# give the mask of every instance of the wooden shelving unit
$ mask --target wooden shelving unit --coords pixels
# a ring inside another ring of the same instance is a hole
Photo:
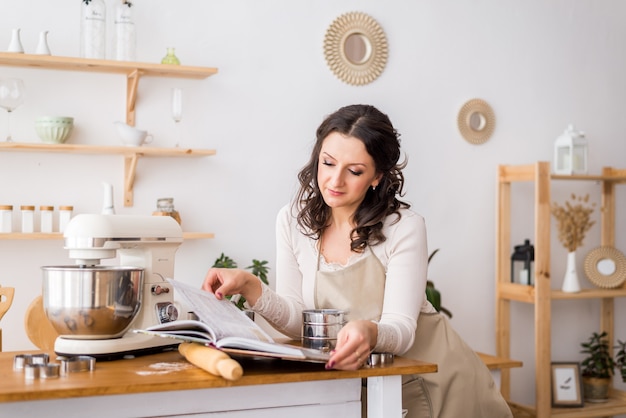
[[[496,260],[496,356],[510,358],[511,321],[510,308],[511,301],[534,304],[535,367],[536,371],[535,380],[536,404],[532,406],[517,405],[512,403],[514,407],[538,418],[556,417],[580,418],[609,416],[626,413],[626,392],[612,389],[610,402],[599,404],[586,404],[581,408],[551,408],[551,300],[599,299],[601,304],[600,330],[608,333],[611,342],[613,338],[614,298],[626,296],[626,288],[610,289],[591,289],[572,294],[550,289],[550,224],[551,220],[550,205],[550,190],[552,182],[572,180],[601,182],[601,246],[611,246],[615,245],[615,185],[626,183],[626,169],[604,168],[601,175],[577,175],[573,176],[551,175],[549,163],[540,162],[529,165],[503,165],[498,168],[498,194]],[[535,283],[533,287],[510,282],[510,255],[512,250],[510,229],[511,221],[511,187],[514,182],[533,182],[535,187],[533,208],[535,216],[534,235],[535,256],[534,271]],[[503,368],[501,376],[501,387],[503,395],[508,399],[510,395],[510,370]]]
[[[126,97],[126,123],[135,126],[135,108],[138,84],[141,77],[164,77],[194,79],[204,79],[219,72],[217,68],[207,67],[197,67],[176,65],[120,61],[86,59],[82,58],[10,53],[0,52],[0,66],[13,66],[52,70],[75,71],[120,74],[125,76],[127,80]]]

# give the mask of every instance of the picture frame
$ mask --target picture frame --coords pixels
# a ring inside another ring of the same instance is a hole
[[[551,367],[552,407],[580,407],[584,406],[582,390],[582,384],[580,364],[576,362],[552,362]]]

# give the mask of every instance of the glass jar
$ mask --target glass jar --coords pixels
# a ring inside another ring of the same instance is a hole
[[[80,42],[80,57],[84,58],[105,59],[106,47],[106,6],[104,0],[82,0],[81,5]]]
[[[73,210],[73,206],[60,206],[59,209],[59,232],[64,232],[67,226],[67,225],[71,219]]]
[[[181,225],[181,218],[178,211],[174,207],[174,198],[159,198],[157,201],[157,208],[155,212],[153,212],[153,216],[170,216],[174,218]]]
[[[20,208],[22,217],[21,219],[22,223],[22,233],[30,233],[34,232],[34,214],[35,206],[26,205],[22,205]]]
[[[12,232],[12,217],[13,205],[0,205],[0,233],[8,233]]]
[[[134,16],[134,4],[127,0],[123,0],[117,6],[115,10],[114,29],[114,59],[124,61],[136,61],[136,32]]]
[[[52,229],[53,221],[53,216],[54,206],[40,206],[40,232],[45,233],[51,233],[53,228]]]

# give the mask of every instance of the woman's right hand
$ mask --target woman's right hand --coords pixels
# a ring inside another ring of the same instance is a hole
[[[252,307],[261,295],[262,291],[261,281],[251,273],[241,269],[223,268],[211,268],[206,275],[202,287],[203,290],[213,293],[220,300],[227,296],[238,294],[242,295]]]

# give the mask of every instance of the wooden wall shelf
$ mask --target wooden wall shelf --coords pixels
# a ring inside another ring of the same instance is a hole
[[[125,155],[136,154],[140,156],[151,157],[201,157],[215,155],[217,151],[210,149],[167,148],[161,148],[146,146],[135,147],[131,146],[108,146],[77,144],[60,144],[38,143],[0,142],[0,152],[31,152],[88,154],[100,154]]]
[[[12,66],[41,69],[121,74],[127,78],[126,101],[126,123],[135,126],[135,107],[137,96],[137,90],[139,79],[145,76],[196,79],[204,79],[218,72],[217,68],[207,67],[197,67],[177,65],[105,60],[86,59],[82,58],[10,53],[0,52],[0,66]]]
[[[27,233],[14,232],[12,233],[0,233],[0,240],[59,240],[63,239],[63,233],[39,233],[41,232]],[[183,240],[206,239],[214,239],[214,233],[191,232],[183,232]]]
[[[168,148],[159,148],[146,146],[138,147],[116,146],[103,146],[76,144],[56,144],[32,143],[0,142],[0,152],[30,152],[90,154],[97,154],[122,155],[125,161],[124,168],[124,206],[128,207],[133,205],[133,190],[137,164],[140,157],[201,157],[216,155],[216,150],[206,149]]]

